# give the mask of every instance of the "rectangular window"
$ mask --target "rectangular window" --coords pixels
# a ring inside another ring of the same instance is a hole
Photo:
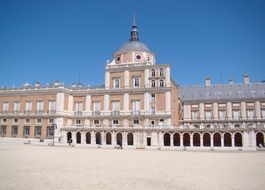
[[[99,125],[99,120],[94,120],[94,125]]]
[[[135,115],[140,115],[140,101],[138,100],[132,100],[132,114]]]
[[[120,78],[114,78],[113,81],[113,85],[114,89],[116,89],[120,88]]]
[[[38,118],[36,119],[36,123],[41,124],[42,123],[42,119]]]
[[[18,134],[18,126],[12,126],[12,135],[15,136]]]
[[[13,123],[16,123],[17,124],[19,120],[17,119],[19,118],[14,118]]]
[[[205,118],[209,120],[213,119],[212,118],[212,111],[205,111]]]
[[[54,101],[49,101],[49,111],[50,113],[54,113],[56,109],[56,102]]]
[[[30,134],[30,126],[24,126],[23,132],[23,136],[29,136]]]
[[[31,120],[28,118],[26,118],[25,122],[26,124],[30,124]]]
[[[265,117],[265,109],[262,109],[261,111],[261,115],[264,120]]]
[[[120,101],[112,101],[112,111],[120,111]]]
[[[76,102],[75,104],[75,108],[76,112],[82,112],[83,107],[83,103],[81,102]]]
[[[156,111],[154,106],[151,106],[151,114],[155,114]]]
[[[136,87],[140,87],[140,77],[134,77],[133,80],[133,87],[138,88]]]
[[[40,126],[35,126],[35,137],[37,137],[41,136],[41,131],[42,127]]]
[[[133,120],[133,124],[135,125],[139,125],[140,121],[139,123],[139,120]]]
[[[43,101],[37,101],[37,109],[38,113],[40,110],[42,113],[43,109]]]
[[[31,112],[32,110],[32,102],[31,101],[27,101],[26,104],[25,112],[26,111],[27,112]]]
[[[233,110],[233,119],[239,119],[240,115],[240,114],[239,110]]]
[[[99,112],[100,110],[100,102],[94,102],[93,104],[93,108],[94,112]]]
[[[7,102],[3,102],[3,113],[6,114],[8,113],[9,107],[9,103]]]
[[[191,111],[191,119],[194,120],[198,120],[198,111]]]
[[[53,130],[54,132],[53,127],[49,127],[51,126],[47,127],[46,131],[47,130],[46,132],[47,136],[47,138],[51,139],[53,136]]]
[[[118,125],[119,123],[119,121],[117,120],[113,120],[113,125]]]
[[[0,134],[2,135],[6,135],[6,126],[1,126]]]
[[[156,97],[155,94],[151,94],[151,101],[154,102]]]
[[[81,125],[81,120],[76,120],[76,125]]]
[[[6,123],[7,121],[6,117],[5,119],[4,117],[2,120],[2,123]]]
[[[220,119],[224,120],[226,117],[226,111],[222,110],[220,110],[218,114],[219,114],[219,119]]]
[[[14,114],[18,114],[20,110],[20,102],[14,102]]]
[[[48,120],[50,125],[51,124],[54,122],[54,119],[50,119]]]
[[[253,119],[254,117],[254,110],[247,110],[247,118],[249,119]]]

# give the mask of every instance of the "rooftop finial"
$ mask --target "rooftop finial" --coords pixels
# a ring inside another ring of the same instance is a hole
[[[135,13],[134,11],[133,16],[133,23],[131,33],[131,37],[130,41],[139,41],[138,35],[137,24],[136,26],[136,21],[135,17],[136,19]]]

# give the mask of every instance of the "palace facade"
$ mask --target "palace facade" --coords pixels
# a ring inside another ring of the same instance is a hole
[[[26,83],[20,88],[0,88],[0,122],[1,128],[0,133],[1,137],[32,138],[55,138],[56,142],[66,143],[71,138],[74,144],[84,144],[92,146],[114,147],[122,142],[124,148],[192,149],[224,149],[255,150],[258,145],[264,146],[265,118],[265,83],[250,83],[248,75],[244,75],[243,84],[235,84],[231,80],[229,84],[219,85],[211,85],[210,78],[206,79],[204,86],[179,86],[170,78],[170,64],[156,64],[155,54],[144,44],[139,41],[137,25],[134,23],[131,30],[130,41],[122,45],[120,49],[114,52],[112,61],[107,63],[105,69],[105,85],[97,87],[85,87],[79,84],[74,84],[67,86],[58,81],[48,85],[42,85],[38,83],[31,85]],[[53,124],[57,124],[54,130]]]

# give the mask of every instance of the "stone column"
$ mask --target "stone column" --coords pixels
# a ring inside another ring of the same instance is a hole
[[[200,116],[199,114],[201,120],[204,120],[205,119],[204,110],[204,103],[200,103],[199,106],[199,112]]]
[[[109,89],[110,87],[110,75],[109,71],[106,71],[105,74],[105,89]]]
[[[224,147],[224,135],[222,133],[221,138],[221,147]]]
[[[246,119],[246,102],[241,102],[241,117],[242,119]]]
[[[171,112],[171,92],[169,91],[167,91],[165,95],[165,104],[166,112],[169,113]]]
[[[255,115],[257,119],[261,119],[261,114],[260,101],[256,101],[255,104]]]
[[[232,147],[235,147],[235,142],[234,133],[232,136],[231,142],[232,140]]]
[[[61,93],[57,93],[56,96],[56,114],[64,114],[64,93],[60,92]]]
[[[81,132],[81,144],[86,144],[86,133],[85,132]]]
[[[180,134],[180,147],[184,147],[183,140],[183,134],[184,133]]]
[[[170,67],[167,67],[166,70],[166,74],[165,78],[166,82],[166,86],[169,87],[171,86],[170,75]]]
[[[76,139],[76,132],[74,131],[73,130],[72,135],[73,144],[77,144]]]
[[[171,147],[174,146],[173,138],[173,134],[170,134],[170,145]]]
[[[200,147],[203,147],[203,135],[200,135]]]
[[[124,107],[125,108],[123,108],[125,113],[128,113],[129,111],[129,94],[128,93],[124,93],[124,99],[123,97],[124,104],[123,102]]]
[[[145,88],[149,88],[149,77],[150,73],[149,75],[149,69],[145,69],[145,75],[144,73],[145,77],[145,85],[144,83],[145,87]]]
[[[91,112],[91,95],[87,95],[86,98],[86,111],[87,113]]]
[[[126,70],[124,72],[124,84],[125,88],[129,88],[129,72],[130,71]]]
[[[227,114],[227,117],[230,121],[232,118],[232,103],[231,102],[227,102],[227,112],[226,110]]]
[[[211,142],[210,147],[214,147],[214,143],[213,134],[210,134],[210,144]]]
[[[96,144],[96,140],[95,133],[93,130],[91,133],[91,144],[94,145]]]
[[[125,132],[122,132],[122,139],[123,143],[122,141],[123,146],[126,146],[127,144],[127,136]]]
[[[106,138],[105,140],[106,137],[104,133],[104,132],[99,133],[101,134],[101,143],[102,145],[106,145]]]
[[[114,132],[110,133],[112,134],[111,138],[112,136],[111,145],[115,146],[116,144],[116,136]]]
[[[193,135],[191,133],[190,138],[190,147],[193,147]]]
[[[218,120],[218,105],[215,101],[215,103],[213,103],[213,118],[214,120]]]
[[[150,95],[147,91],[145,94],[144,92],[144,109],[145,113],[150,113]]]
[[[104,109],[105,115],[108,111],[109,113],[109,94],[104,94]]]

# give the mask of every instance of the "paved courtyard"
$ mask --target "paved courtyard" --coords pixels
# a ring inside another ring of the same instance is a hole
[[[74,190],[81,189],[156,189],[158,190],[167,189],[181,190],[188,189],[222,189],[226,190],[230,189],[251,190],[259,189],[261,190],[265,188],[265,152],[198,152],[176,151],[127,150],[109,149],[100,149],[80,147],[69,147],[65,146],[57,147],[53,147],[35,144],[30,145],[26,145],[16,142],[5,142],[0,139],[0,184],[1,190],[18,190],[35,189],[39,190],[56,189]]]

